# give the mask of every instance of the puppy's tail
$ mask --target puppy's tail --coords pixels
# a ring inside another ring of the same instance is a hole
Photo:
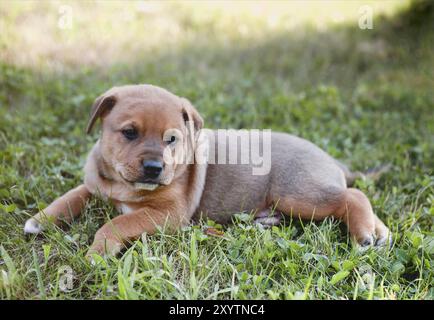
[[[339,167],[340,166],[344,173],[347,185],[349,187],[353,186],[356,179],[364,178],[368,178],[375,181],[379,179],[382,175],[390,170],[392,166],[390,163],[386,164],[383,164],[373,168],[371,168],[363,172],[359,171],[355,171],[353,172],[348,169],[345,165],[339,162],[338,163]]]

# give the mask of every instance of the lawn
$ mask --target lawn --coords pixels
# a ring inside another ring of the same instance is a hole
[[[0,1],[0,299],[434,299],[434,6],[432,2],[385,1],[381,2],[358,1],[249,3],[242,1],[229,3],[117,2],[24,2]],[[206,128],[265,128],[292,133],[310,140],[355,169],[364,170],[382,164],[391,164],[391,169],[377,181],[357,180],[357,186],[368,195],[377,214],[393,231],[394,243],[391,248],[360,250],[352,244],[343,225],[330,219],[321,222],[289,221],[284,225],[267,229],[254,225],[249,214],[240,212],[231,226],[220,226],[209,220],[187,227],[173,235],[144,236],[122,256],[101,261],[97,266],[90,266],[84,257],[98,227],[117,214],[112,206],[99,200],[90,201],[80,218],[64,228],[52,227],[41,236],[25,236],[22,228],[25,220],[60,195],[82,182],[85,157],[99,134],[85,136],[85,127],[93,100],[111,86],[130,83],[148,83],[162,86],[179,95],[188,97],[204,117]],[[374,29],[358,28],[359,7],[367,2],[374,10]],[[223,236],[213,236],[205,231],[208,226],[221,229]]]

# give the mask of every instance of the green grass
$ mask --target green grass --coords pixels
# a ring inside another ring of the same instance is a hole
[[[359,30],[355,18],[360,2],[332,2],[310,2],[310,9],[291,2],[281,2],[255,13],[256,4],[237,2],[226,8],[214,3],[209,7],[196,3],[169,3],[140,6],[134,1],[123,5],[111,1],[98,5],[87,3],[74,4],[74,26],[70,31],[57,28],[58,7],[55,3],[0,2],[0,198],[0,299],[136,299],[223,299],[433,299],[434,213],[434,8],[426,2],[409,8],[406,2],[371,3],[375,8],[374,30]],[[80,218],[64,229],[53,227],[41,237],[25,237],[21,228],[27,218],[82,181],[84,160],[97,135],[85,136],[84,129],[93,99],[111,86],[129,83],[153,83],[189,98],[202,114],[208,128],[269,128],[292,133],[310,140],[359,171],[384,163],[392,163],[392,169],[377,182],[359,180],[356,185],[370,197],[376,213],[393,231],[395,242],[391,249],[359,251],[348,240],[346,229],[336,221],[328,220],[316,223],[292,221],[283,226],[264,229],[251,223],[248,215],[239,214],[233,225],[221,227],[208,220],[172,235],[158,234],[138,241],[121,257],[110,259],[93,268],[83,258],[98,227],[116,214],[109,204],[93,199]],[[63,268],[71,268],[74,277],[71,291],[62,291]],[[209,225],[224,231],[223,237],[208,236],[204,230]],[[337,12],[342,19],[335,23],[331,17]]]

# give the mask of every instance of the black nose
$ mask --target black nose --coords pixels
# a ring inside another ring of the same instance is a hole
[[[148,160],[143,162],[144,172],[144,176],[147,178],[152,179],[156,179],[161,174],[163,167],[162,163],[158,161]]]

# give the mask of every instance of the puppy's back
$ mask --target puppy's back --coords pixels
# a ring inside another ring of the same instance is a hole
[[[343,172],[332,157],[311,142],[289,134],[274,132],[268,137],[259,135],[259,144],[265,144],[269,143],[269,147],[264,145],[259,148],[260,158],[265,174],[255,174],[253,169],[258,167],[258,159],[254,159],[250,143],[241,143],[241,136],[250,135],[252,131],[245,131],[241,132],[233,130],[226,132],[226,140],[221,138],[225,136],[222,132],[212,131],[208,132],[210,140],[210,161],[208,166],[204,190],[196,216],[203,214],[221,223],[228,223],[234,213],[243,211],[248,212],[262,209],[270,205],[269,200],[270,192],[275,195],[300,197],[314,202],[318,201],[317,195],[327,193],[339,194],[346,186]],[[232,153],[232,162],[236,159],[236,163],[230,163]],[[245,159],[250,160],[246,164]],[[266,170],[269,165],[268,173]]]

